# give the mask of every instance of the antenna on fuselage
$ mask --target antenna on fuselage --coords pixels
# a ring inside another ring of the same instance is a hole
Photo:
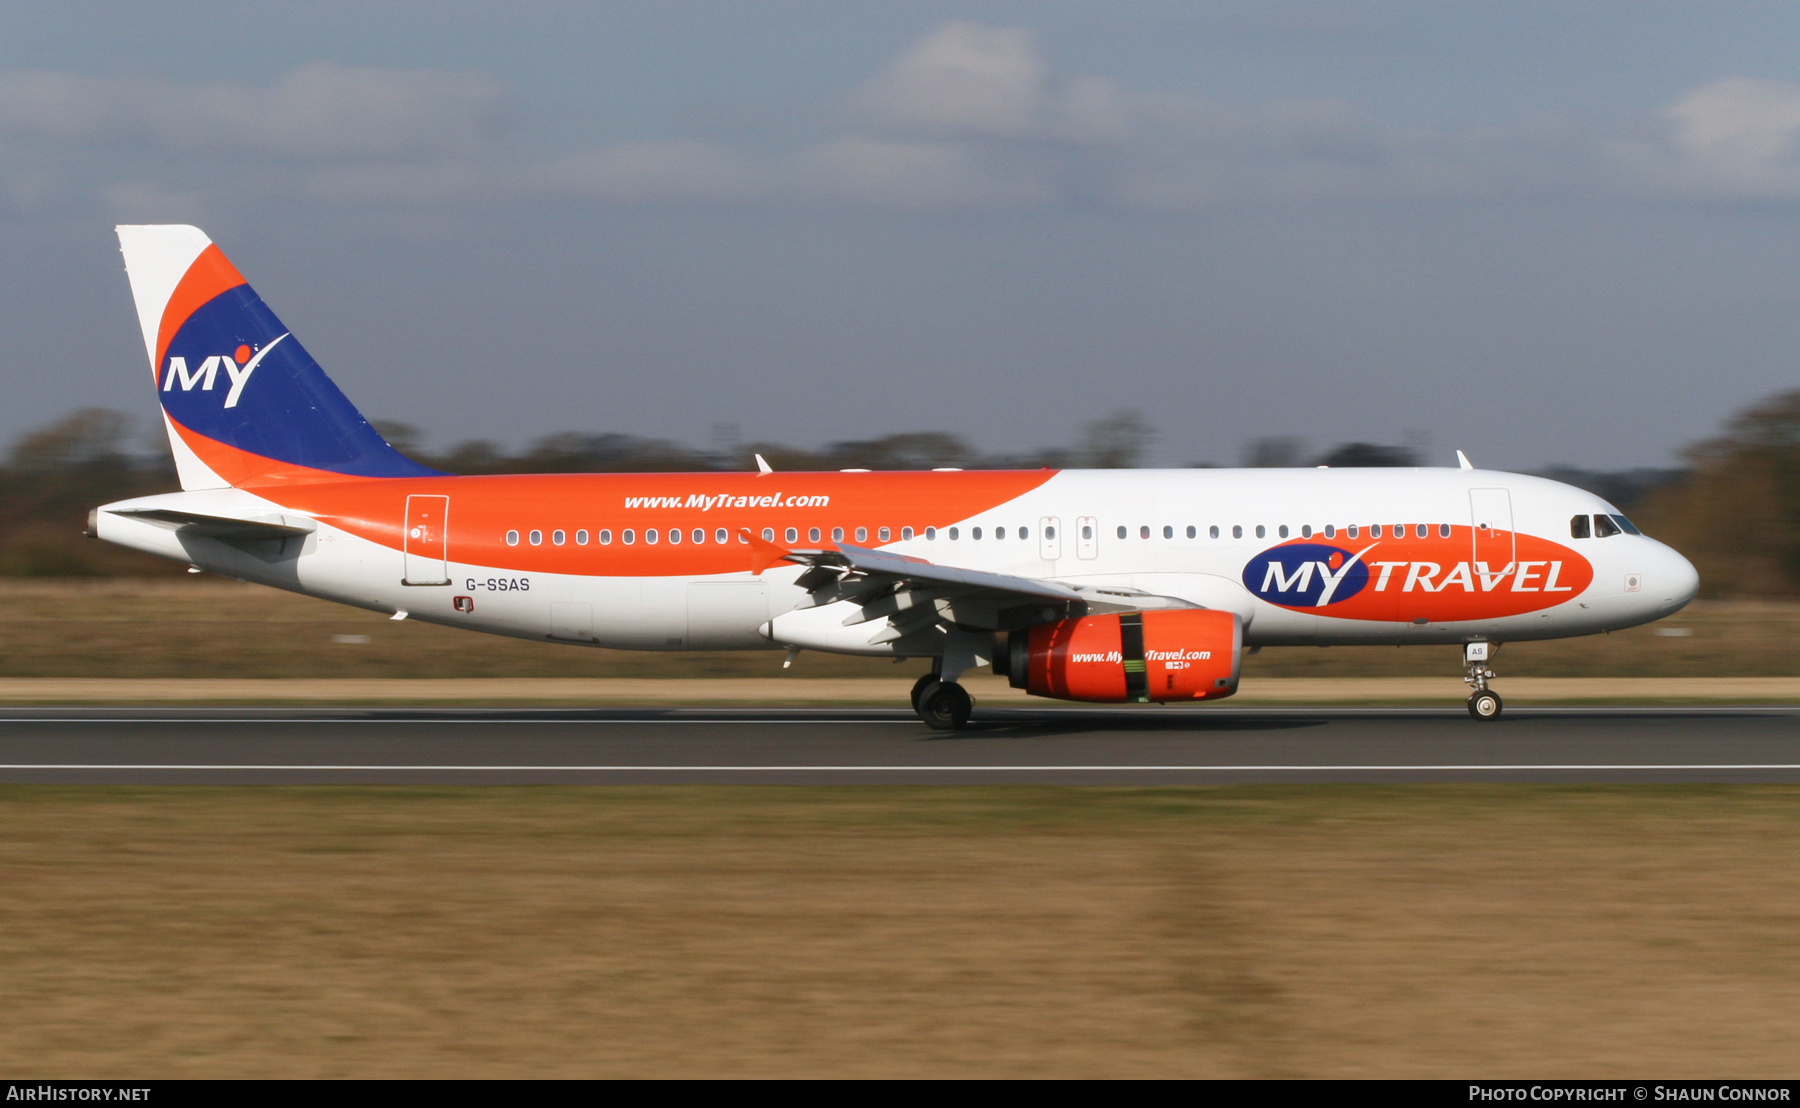
[[[752,455],[754,456],[760,475],[767,475],[773,473],[773,469],[760,453]]]
[[[1463,470],[1471,470],[1475,468],[1463,451],[1457,449],[1456,456],[1459,464],[1459,468]]]

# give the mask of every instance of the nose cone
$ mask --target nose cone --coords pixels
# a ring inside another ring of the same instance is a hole
[[[1661,614],[1666,615],[1679,610],[1693,600],[1697,593],[1700,577],[1692,563],[1678,552],[1659,543],[1659,562],[1654,580],[1654,594],[1661,606]]]

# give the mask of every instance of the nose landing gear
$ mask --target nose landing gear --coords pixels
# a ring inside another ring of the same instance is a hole
[[[1486,664],[1498,649],[1498,645],[1486,642],[1471,642],[1464,646],[1465,680],[1474,690],[1467,701],[1467,708],[1472,717],[1479,720],[1491,720],[1497,718],[1503,710],[1503,702],[1500,696],[1488,688],[1488,681],[1496,676],[1495,671]]]

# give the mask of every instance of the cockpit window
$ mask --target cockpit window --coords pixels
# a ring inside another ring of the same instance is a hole
[[[1572,538],[1583,539],[1590,537],[1590,521],[1589,516],[1582,514],[1571,517],[1570,532]]]
[[[1593,518],[1595,536],[1599,538],[1610,537],[1621,533],[1621,529],[1611,516],[1603,514],[1595,514]]]
[[[1634,535],[1640,535],[1641,531],[1622,514],[1613,514],[1610,518],[1618,524],[1626,533]]]

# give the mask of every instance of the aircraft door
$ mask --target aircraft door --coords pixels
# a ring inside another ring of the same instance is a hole
[[[1093,559],[1097,557],[1098,534],[1098,525],[1096,517],[1079,517],[1077,521],[1077,556],[1082,559]]]
[[[1473,533],[1473,561],[1487,565],[1492,573],[1515,562],[1515,539],[1509,490],[1503,489],[1472,489],[1469,493],[1472,513]]]
[[[406,503],[406,517],[403,531],[404,573],[403,584],[414,586],[448,585],[450,581],[447,565],[447,528],[448,496],[434,495],[408,495]]]
[[[592,605],[585,603],[553,603],[549,605],[550,619],[550,628],[548,637],[562,641],[594,642]]]
[[[1060,519],[1056,517],[1041,517],[1038,526],[1040,545],[1040,558],[1049,561],[1059,560],[1062,541]]]

